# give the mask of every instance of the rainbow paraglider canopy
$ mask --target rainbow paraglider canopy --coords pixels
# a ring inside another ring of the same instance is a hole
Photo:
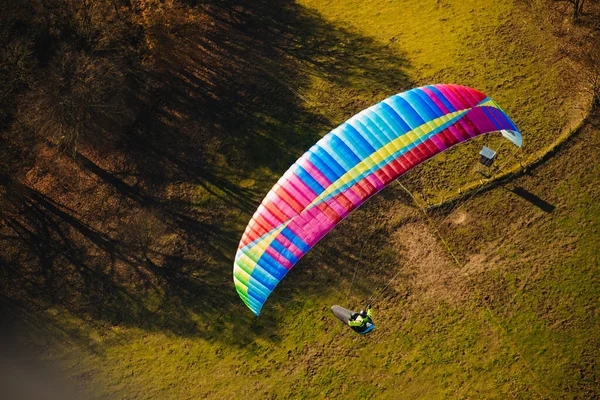
[[[248,307],[257,315],[271,292],[298,260],[345,217],[379,191],[415,166],[457,144],[486,133],[500,131],[509,140],[520,147],[522,143],[521,134],[514,124],[495,102],[480,91],[462,86],[446,84],[439,84],[414,89],[393,96],[357,114],[327,134],[295,162],[268,193],[251,219],[241,239],[235,258],[233,274],[237,292]]]

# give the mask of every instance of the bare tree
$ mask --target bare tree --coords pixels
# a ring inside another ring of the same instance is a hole
[[[600,107],[600,51],[596,51],[598,53],[590,56],[590,67],[586,73],[586,77],[591,91],[593,96],[593,101],[592,105],[595,109]]]
[[[586,0],[554,0],[554,2],[566,2],[571,4],[573,12],[572,16],[573,22],[577,22],[579,19],[579,17],[583,12],[585,1]]]
[[[92,129],[94,124],[103,118],[110,117],[120,112],[119,103],[123,78],[122,72],[108,59],[90,57],[83,52],[68,48],[64,48],[58,55],[53,63],[45,80],[38,82],[28,96],[28,107],[22,107],[19,119],[33,130],[44,137],[54,137],[63,149],[75,153],[77,145],[84,134]]]

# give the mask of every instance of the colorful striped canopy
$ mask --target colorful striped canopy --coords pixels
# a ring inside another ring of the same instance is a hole
[[[233,272],[236,289],[245,304],[257,315],[268,297],[275,287],[298,260],[347,215],[379,191],[415,166],[454,145],[485,133],[501,131],[504,136],[520,147],[521,135],[515,125],[493,100],[477,90],[457,85],[440,84],[413,89],[391,97],[359,113],[330,132],[294,163],[269,192],[250,221],[241,239],[235,259]]]

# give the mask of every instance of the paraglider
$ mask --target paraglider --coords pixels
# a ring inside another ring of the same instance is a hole
[[[457,144],[487,133],[500,131],[502,135],[518,147],[522,145],[522,137],[516,126],[494,101],[480,91],[459,85],[437,84],[414,89],[393,96],[360,112],[324,136],[293,164],[268,193],[251,219],[241,239],[234,261],[233,276],[236,289],[241,299],[257,316],[271,292],[298,260],[343,219],[372,196],[417,165]],[[339,307],[340,316],[353,312]]]
[[[332,306],[331,310],[336,317],[345,324],[349,326],[351,329],[360,334],[366,334],[372,331],[375,325],[372,319],[373,314],[371,305],[369,304],[366,310],[362,310],[357,313],[336,305]]]

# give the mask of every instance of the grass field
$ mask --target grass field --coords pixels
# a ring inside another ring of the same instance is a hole
[[[82,223],[65,218],[84,239],[94,241],[83,269],[97,265],[108,274],[134,283],[135,288],[84,279],[86,293],[66,304],[32,311],[15,302],[15,310],[22,310],[26,341],[45,361],[61,365],[73,385],[98,397],[133,398],[441,398],[592,398],[600,395],[598,317],[600,221],[598,202],[600,127],[597,115],[556,156],[527,174],[449,209],[436,210],[425,217],[403,190],[393,184],[340,224],[294,268],[273,294],[257,320],[236,296],[231,277],[232,261],[239,237],[259,201],[285,169],[323,134],[358,111],[399,91],[427,83],[450,82],[476,87],[493,97],[525,133],[524,156],[547,146],[586,104],[579,90],[564,90],[575,82],[574,66],[559,54],[559,41],[539,22],[544,18],[511,1],[345,2],[304,0],[270,13],[265,21],[292,35],[293,41],[239,39],[233,33],[212,49],[201,37],[199,46],[209,54],[231,54],[213,86],[204,84],[213,71],[203,69],[194,37],[166,46],[161,68],[173,68],[172,87],[140,129],[157,159],[170,161],[150,170],[121,168],[127,153],[105,154],[85,147],[77,165],[60,157],[28,174],[29,183],[38,189],[63,183],[51,173],[60,168],[90,171],[54,200],[78,210]],[[473,168],[482,141],[498,146],[495,137],[458,147],[410,172],[401,182],[426,198],[435,199],[476,178]],[[376,331],[360,338],[332,318],[330,305],[359,306],[374,295]],[[194,144],[189,148],[176,138],[156,139],[153,132],[176,132]],[[140,231],[121,233],[116,219],[143,225]],[[140,237],[155,236],[146,249],[110,243],[132,243]],[[79,206],[68,192],[92,193]],[[24,254],[12,249],[5,257],[14,261]],[[203,150],[201,161],[192,162],[194,148]],[[164,177],[165,186],[151,185],[156,176]],[[122,204],[151,204],[130,210]],[[175,176],[170,165],[186,170]],[[194,97],[204,89],[208,100]],[[207,113],[194,110],[208,103]],[[93,215],[110,216],[100,222]],[[436,235],[436,226],[448,247]]]
[[[405,71],[412,86],[444,82],[458,83],[480,89],[498,102],[524,133],[525,138],[523,152],[517,155],[523,159],[552,142],[584,103],[581,84],[576,80],[573,67],[568,60],[559,56],[559,45],[556,40],[548,41],[551,27],[544,27],[544,13],[531,14],[508,1],[495,1],[488,3],[473,1],[456,2],[438,1],[421,2],[418,7],[398,2],[375,1],[366,6],[360,2],[328,2],[316,0],[303,2],[337,25],[375,39],[395,53],[404,55],[407,60]],[[490,137],[453,149],[428,163],[405,179],[410,180],[410,186],[431,201],[456,193],[457,186],[479,179],[472,169],[472,161],[484,141],[497,150],[502,142],[499,138]],[[370,104],[389,96],[381,88],[375,88],[365,104]],[[506,146],[498,161],[503,164],[511,150]],[[333,89],[332,94],[338,99],[340,90]],[[352,115],[364,105],[347,113]]]
[[[200,333],[188,335],[118,327],[99,328],[65,314],[55,315],[64,331],[53,331],[54,341],[45,350],[52,359],[60,359],[75,383],[121,398],[270,397],[359,397],[372,394],[382,398],[504,398],[511,395],[520,398],[592,398],[598,394],[598,278],[599,215],[597,208],[598,155],[591,144],[600,144],[599,124],[596,118],[559,156],[520,179],[488,192],[453,212],[440,230],[464,265],[458,269],[432,233],[425,218],[407,204],[400,190],[391,187],[380,200],[360,211],[363,219],[378,218],[384,203],[394,209],[393,218],[379,218],[373,229],[386,237],[373,243],[358,239],[365,248],[361,262],[403,269],[376,303],[378,328],[367,338],[357,336],[332,319],[327,308],[331,304],[345,301],[347,282],[331,282],[326,274],[315,272],[315,265],[300,268],[280,290],[299,301],[271,300],[263,316],[250,325],[251,319],[235,317],[225,312],[215,319],[196,319]],[[356,304],[378,288],[372,285],[374,271],[367,269],[357,272],[361,283],[356,283],[348,302]],[[556,207],[551,214],[510,191],[519,186]],[[323,242],[324,251],[332,252],[344,239],[334,235]],[[369,228],[356,218],[344,222],[346,229]],[[307,299],[307,295],[330,283],[336,289]],[[442,214],[433,216],[437,224],[446,216]],[[579,168],[581,160],[589,160],[587,168]],[[304,294],[291,294],[299,285]]]

